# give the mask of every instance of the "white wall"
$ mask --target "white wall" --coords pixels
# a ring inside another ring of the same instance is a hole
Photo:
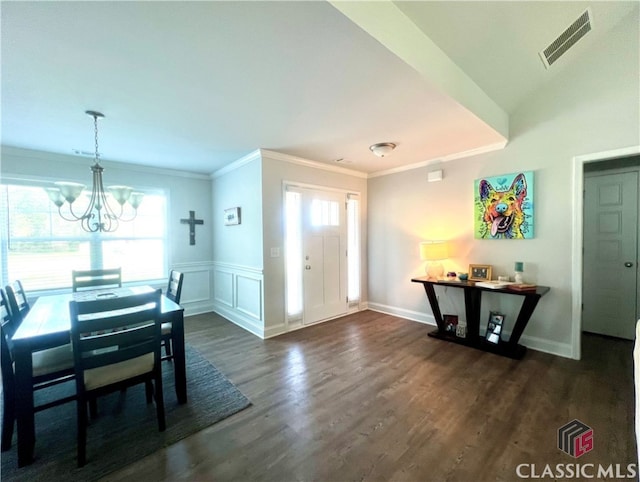
[[[243,160],[237,161],[239,166],[219,175],[215,175],[212,182],[212,197],[214,218],[213,229],[213,261],[226,263],[261,270],[263,266],[262,239],[262,167],[259,155],[246,156],[247,163]],[[225,226],[223,220],[223,210],[234,207],[241,207],[241,224]]]
[[[262,168],[259,152],[257,151],[214,174],[212,184],[212,204],[214,216],[213,229],[214,241],[213,245],[214,275],[213,295],[215,311],[262,338],[264,334],[263,256],[262,209]],[[226,208],[240,207],[241,221],[238,225],[224,225],[223,213]]]
[[[434,321],[422,286],[410,282],[410,277],[423,274],[424,263],[419,260],[418,243],[427,239],[452,239],[454,247],[452,258],[446,262],[446,269],[466,271],[469,263],[494,265],[494,275],[512,275],[513,261],[525,262],[525,281],[551,286],[551,292],[542,298],[522,339],[524,345],[565,356],[571,356],[571,290],[572,160],[574,156],[632,146],[640,145],[640,112],[638,41],[638,9],[634,14],[623,21],[609,36],[606,44],[601,44],[550,81],[545,88],[530,97],[511,117],[511,141],[504,150],[405,172],[369,179],[369,307],[427,322]],[[477,178],[521,171],[535,170],[535,240],[474,240],[473,235],[473,182]],[[491,308],[507,313],[507,329],[514,322],[519,307],[514,298],[489,294],[483,297],[483,318]],[[444,311],[464,316],[461,291],[453,288],[440,293]],[[437,168],[444,168],[444,181],[437,183],[426,183],[427,171]]]
[[[100,161],[104,168],[104,177],[106,184],[123,184],[138,188],[159,188],[165,190],[169,198],[168,213],[168,267],[185,271],[185,278],[181,300],[187,314],[210,311],[212,307],[209,288],[211,273],[212,233],[211,196],[210,178],[205,175],[126,164]],[[90,186],[92,159],[3,146],[1,152],[0,174],[4,177],[25,178],[35,180],[63,180],[81,182]],[[180,219],[189,218],[189,210],[194,210],[197,218],[204,220],[204,225],[196,227],[196,246],[189,245],[189,226],[180,223]]]

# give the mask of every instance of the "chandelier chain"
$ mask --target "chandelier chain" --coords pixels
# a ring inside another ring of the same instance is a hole
[[[96,164],[100,162],[99,156],[98,135],[98,116],[94,114],[93,116],[94,118],[94,124],[95,144],[95,158]]]

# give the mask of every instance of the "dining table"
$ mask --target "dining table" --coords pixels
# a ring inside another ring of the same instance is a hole
[[[42,296],[37,299],[23,320],[13,337],[14,368],[16,383],[16,411],[18,458],[18,466],[22,467],[32,462],[36,442],[34,408],[34,395],[32,387],[32,354],[38,351],[64,345],[70,343],[70,330],[71,326],[69,304],[73,300],[105,299],[103,297],[122,297],[154,291],[151,286],[135,286]],[[175,382],[175,388],[178,404],[187,403],[186,369],[184,331],[184,311],[181,306],[163,295],[161,299],[161,317],[163,323],[172,322],[171,340],[174,358],[173,363]]]

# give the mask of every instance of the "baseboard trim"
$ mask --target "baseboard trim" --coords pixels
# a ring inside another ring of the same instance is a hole
[[[187,306],[183,305],[184,311],[184,316],[187,317],[207,313],[214,311],[213,303],[209,302],[204,303],[196,303],[195,305]]]
[[[368,302],[367,306],[370,310],[399,317],[429,325],[437,326],[433,315],[414,311],[392,306],[372,302]]]
[[[263,327],[255,324],[250,319],[240,315],[237,311],[228,308],[218,303],[214,302],[212,310],[238,326],[255,335],[264,340],[265,336]]]
[[[530,349],[550,354],[567,358],[572,358],[573,354],[571,343],[562,343],[531,336],[523,335],[520,340],[520,343]],[[366,304],[370,310],[399,317],[433,326],[437,326],[433,315],[377,303],[369,302]],[[505,331],[504,335],[509,335],[510,333]]]

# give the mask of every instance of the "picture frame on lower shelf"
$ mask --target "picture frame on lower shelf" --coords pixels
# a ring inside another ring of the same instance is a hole
[[[445,328],[445,333],[455,336],[458,323],[458,315],[443,314],[443,320]]]
[[[499,344],[501,339],[501,334],[505,315],[499,312],[491,311],[489,317],[485,338],[487,342],[495,344]]]

